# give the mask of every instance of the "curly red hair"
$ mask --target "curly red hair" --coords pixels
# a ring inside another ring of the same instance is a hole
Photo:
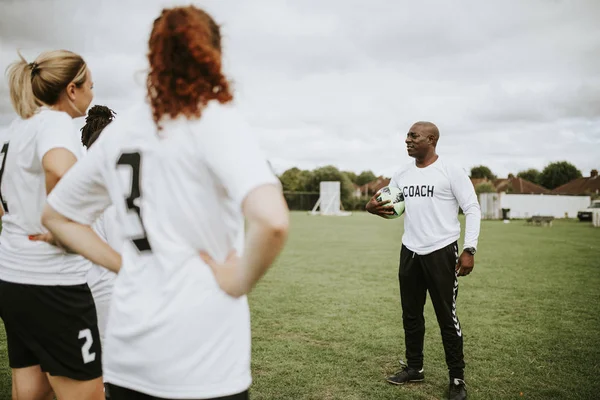
[[[233,97],[230,91],[230,84],[221,71],[221,41],[220,28],[206,12],[193,6],[164,9],[159,17],[155,20],[149,42],[149,50],[148,57],[150,65],[150,71],[147,78],[147,88],[155,122],[160,129],[159,121],[166,115],[175,118],[183,114],[186,118],[199,118],[204,107],[213,99],[223,104],[231,101]]]

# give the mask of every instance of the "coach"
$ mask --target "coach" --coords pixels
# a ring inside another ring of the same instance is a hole
[[[398,187],[404,195],[405,203],[404,231],[400,257],[399,278],[407,363],[400,372],[387,378],[388,382],[398,385],[424,380],[423,365],[423,350],[425,323],[423,314],[427,290],[429,292],[441,332],[450,379],[448,399],[466,399],[462,330],[456,312],[456,299],[458,291],[458,276],[468,276],[473,269],[480,228],[481,212],[474,188],[466,172],[436,154],[436,146],[439,139],[439,129],[431,122],[417,122],[409,130],[406,141],[408,155],[416,159],[396,172],[390,182],[390,186]],[[384,217],[392,213],[391,206],[384,202],[378,202],[375,195],[366,206],[367,212]],[[459,205],[466,216],[466,224],[463,251],[459,254],[457,242],[461,233],[458,210]]]

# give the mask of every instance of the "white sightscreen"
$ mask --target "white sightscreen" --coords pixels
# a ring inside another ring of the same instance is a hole
[[[339,214],[341,207],[341,187],[339,181],[321,181],[320,184],[320,210],[322,215],[332,215]]]

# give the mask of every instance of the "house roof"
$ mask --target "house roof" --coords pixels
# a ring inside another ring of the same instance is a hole
[[[378,191],[380,189],[388,185],[391,180],[390,178],[386,178],[382,176],[380,176],[380,177],[359,187],[361,192],[364,193],[374,193]]]
[[[554,194],[577,195],[594,194],[592,193],[599,194],[600,192],[600,179],[597,170],[592,170],[590,177],[577,178],[567,183],[556,188],[551,192]]]
[[[508,192],[512,194],[543,194],[550,193],[550,190],[543,187],[534,183],[519,177],[509,176],[509,178],[503,178],[494,180],[494,185],[496,188],[497,192]]]
[[[512,194],[546,194],[553,193],[560,188],[555,189],[555,191],[551,191],[539,185],[524,179],[510,175],[508,178],[501,178],[491,181],[486,178],[470,178],[473,185],[476,186],[482,183],[489,182],[496,188],[496,192],[508,192]],[[360,187],[361,191],[363,192],[367,191],[373,194],[383,187],[389,185],[390,179],[381,176],[374,180]],[[595,176],[595,182],[594,191],[596,190],[600,191],[600,179]],[[568,193],[571,194],[582,194],[583,192],[579,193]],[[579,178],[582,179],[592,179],[590,178]]]
[[[474,187],[482,183],[488,182],[490,181],[486,178],[470,178],[471,181]]]
[[[503,192],[508,192],[512,194],[540,194],[551,193],[548,189],[527,180],[509,175],[509,177],[496,179],[492,181],[485,178],[470,178],[472,183],[475,187],[483,183],[488,183],[492,184],[498,193]]]
[[[386,186],[388,186],[391,180],[390,178],[386,178],[381,176],[375,180],[367,184],[370,192],[374,193],[378,191],[380,189]]]

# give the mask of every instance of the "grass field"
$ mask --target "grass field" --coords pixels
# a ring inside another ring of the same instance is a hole
[[[400,387],[391,386],[384,381],[385,376],[396,371],[404,351],[397,277],[397,262],[402,232],[401,220],[389,221],[361,213],[345,218],[310,217],[303,213],[292,213],[292,234],[284,253],[251,296],[253,332],[253,399],[350,399],[445,399],[448,382],[441,339],[430,300],[426,304],[425,383]],[[461,278],[457,306],[465,341],[466,379],[469,399],[600,399],[600,230],[576,221],[555,221],[553,228],[526,226],[522,220],[506,224],[495,221],[483,221],[475,271],[468,278]],[[4,336],[0,331],[0,399],[10,399],[10,380]]]

